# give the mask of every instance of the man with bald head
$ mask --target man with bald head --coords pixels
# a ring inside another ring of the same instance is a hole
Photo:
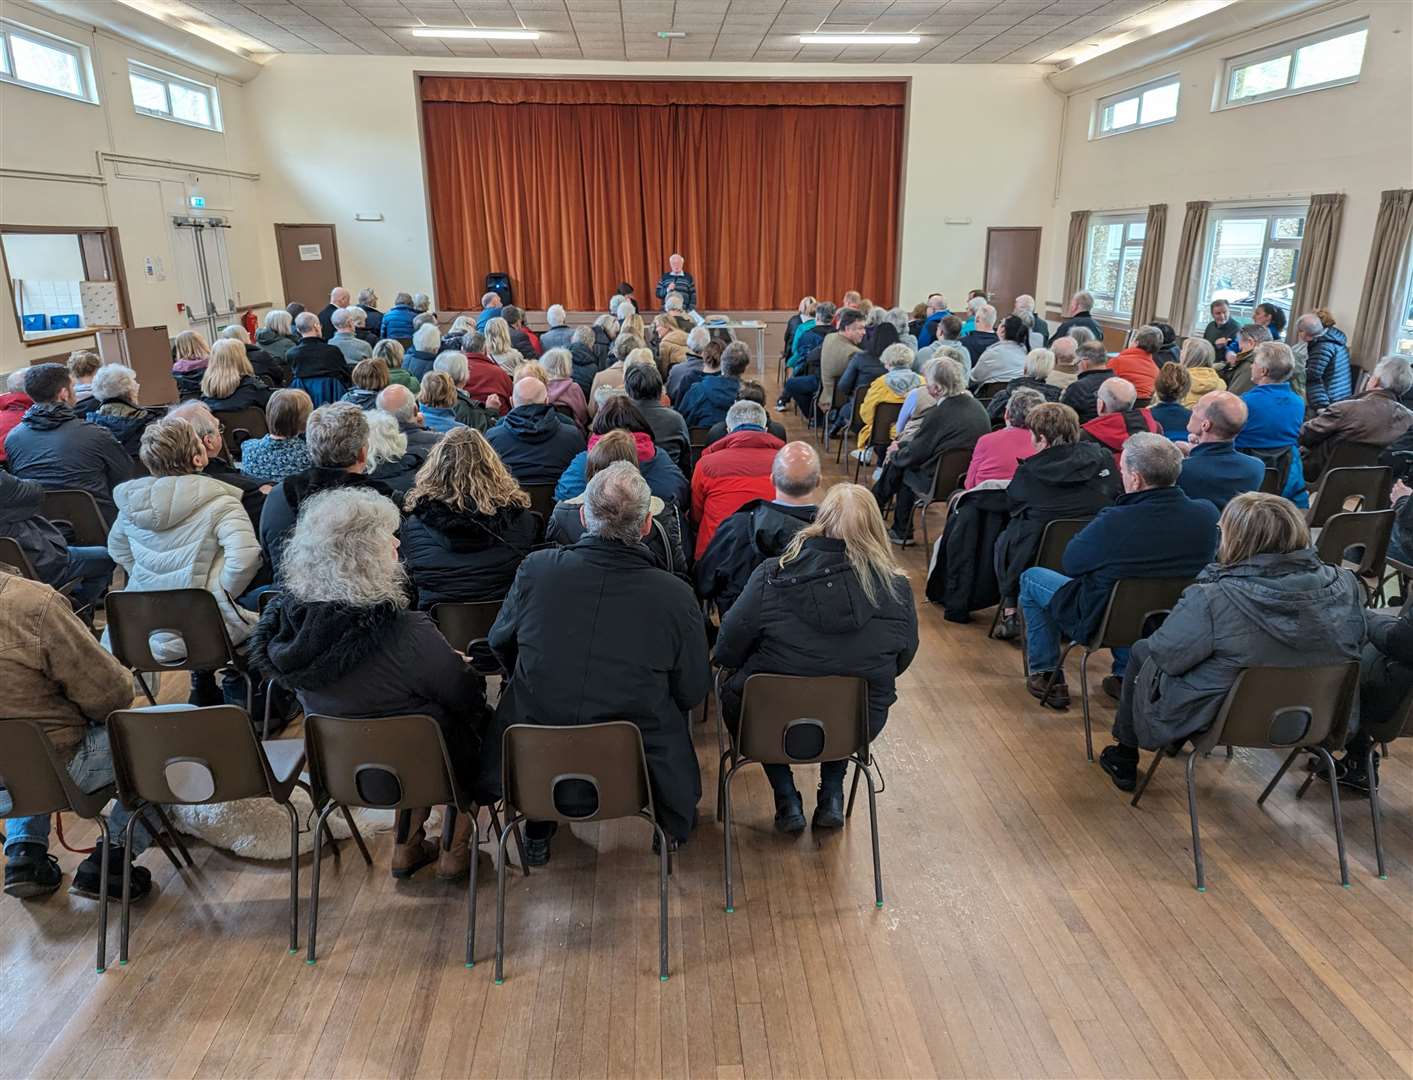
[[[333,316],[336,311],[349,307],[352,301],[351,294],[346,288],[339,286],[331,291],[329,304],[324,307],[318,314],[323,339],[327,342],[332,340],[337,330],[333,323]]]
[[[749,501],[722,522],[695,566],[695,577],[698,596],[714,602],[723,617],[741,593],[755,568],[767,559],[780,556],[798,531],[815,520],[821,471],[820,458],[811,442],[790,442],[775,453],[771,471],[774,497]]]
[[[1177,444],[1187,454],[1177,485],[1192,499],[1205,499],[1213,503],[1220,512],[1235,495],[1260,489],[1266,467],[1260,458],[1236,450],[1233,442],[1245,427],[1248,411],[1241,397],[1226,391],[1216,391],[1204,395],[1193,408],[1188,425],[1188,442]]]
[[[587,448],[584,437],[571,417],[563,417],[548,404],[545,384],[535,377],[525,377],[515,383],[511,394],[512,408],[485,436],[520,485],[554,484],[572,459]]]
[[[376,409],[392,416],[398,422],[399,430],[407,439],[409,450],[417,448],[428,452],[441,438],[443,434],[426,429],[416,398],[408,387],[397,384],[391,384],[378,394],[375,403]]]

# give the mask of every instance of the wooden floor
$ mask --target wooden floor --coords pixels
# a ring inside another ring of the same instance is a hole
[[[135,916],[132,964],[93,973],[93,904],[60,893],[41,903],[0,898],[0,1076],[209,1077],[663,1076],[1398,1077],[1413,1074],[1413,746],[1398,745],[1382,773],[1390,879],[1376,878],[1367,801],[1345,800],[1352,888],[1340,888],[1325,789],[1297,803],[1292,778],[1259,810],[1253,801],[1278,762],[1272,753],[1203,760],[1198,771],[1209,891],[1194,891],[1182,769],[1166,765],[1137,811],[1084,756],[1079,705],[1065,715],[1040,709],[1024,692],[1017,649],[986,640],[987,619],[957,627],[923,605],[920,649],[876,750],[888,785],[880,801],[886,907],[874,909],[865,803],[841,834],[783,839],[772,832],[770,791],[757,770],[737,784],[740,874],[734,915],[723,912],[720,827],[714,822],[715,731],[695,728],[703,776],[702,823],[678,859],[671,887],[671,981],[657,980],[656,872],[644,825],[632,822],[560,832],[550,866],[510,885],[506,982],[492,984],[494,887],[483,863],[477,967],[462,966],[464,890],[428,879],[395,885],[386,870],[390,835],[376,837],[374,869],[352,856],[326,863],[318,966],[286,953],[286,871],[195,845],[196,870],[179,876],[157,851],[144,856],[161,892]],[[1106,732],[1112,710],[1097,689],[1096,664],[1097,732]],[[905,553],[920,599],[923,554]],[[169,677],[164,697],[183,692]]]

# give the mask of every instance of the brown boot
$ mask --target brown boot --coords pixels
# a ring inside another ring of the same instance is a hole
[[[439,846],[439,852],[435,874],[439,880],[452,881],[464,879],[469,871],[471,851],[470,845],[475,828],[475,821],[470,815],[457,812],[449,849],[445,844],[443,832],[443,841]],[[450,812],[448,808],[443,814]]]
[[[1067,710],[1070,706],[1070,694],[1062,671],[1047,691],[1052,672],[1032,672],[1027,679],[1027,688],[1031,695],[1041,701],[1042,705],[1059,710]]]
[[[410,816],[410,823],[405,841],[395,842],[391,860],[391,873],[394,878],[403,879],[412,877],[417,871],[436,860],[438,853],[437,845],[426,838],[424,826],[430,811],[428,807],[406,811]]]

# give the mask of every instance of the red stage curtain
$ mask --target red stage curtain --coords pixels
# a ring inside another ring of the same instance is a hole
[[[558,302],[572,309],[597,310],[623,280],[634,283],[644,308],[656,308],[652,290],[673,251],[681,252],[697,282],[702,310],[794,308],[804,294],[836,297],[852,287],[879,302],[895,302],[904,87],[896,83],[732,83],[524,80],[430,77],[422,80],[424,129],[439,304],[448,308],[478,308],[486,272],[509,272],[519,304],[534,308]]]

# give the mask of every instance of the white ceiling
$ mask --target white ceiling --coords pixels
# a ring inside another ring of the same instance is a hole
[[[1079,60],[1225,5],[1210,0],[122,0],[125,4],[252,54],[299,53],[492,57],[630,61],[1020,63],[1053,64]],[[920,45],[883,48],[800,46],[798,33],[818,31],[916,32],[924,37]],[[522,27],[542,31],[535,42],[415,39],[410,32],[415,27]],[[686,31],[686,38],[667,40],[656,37],[658,30]]]

